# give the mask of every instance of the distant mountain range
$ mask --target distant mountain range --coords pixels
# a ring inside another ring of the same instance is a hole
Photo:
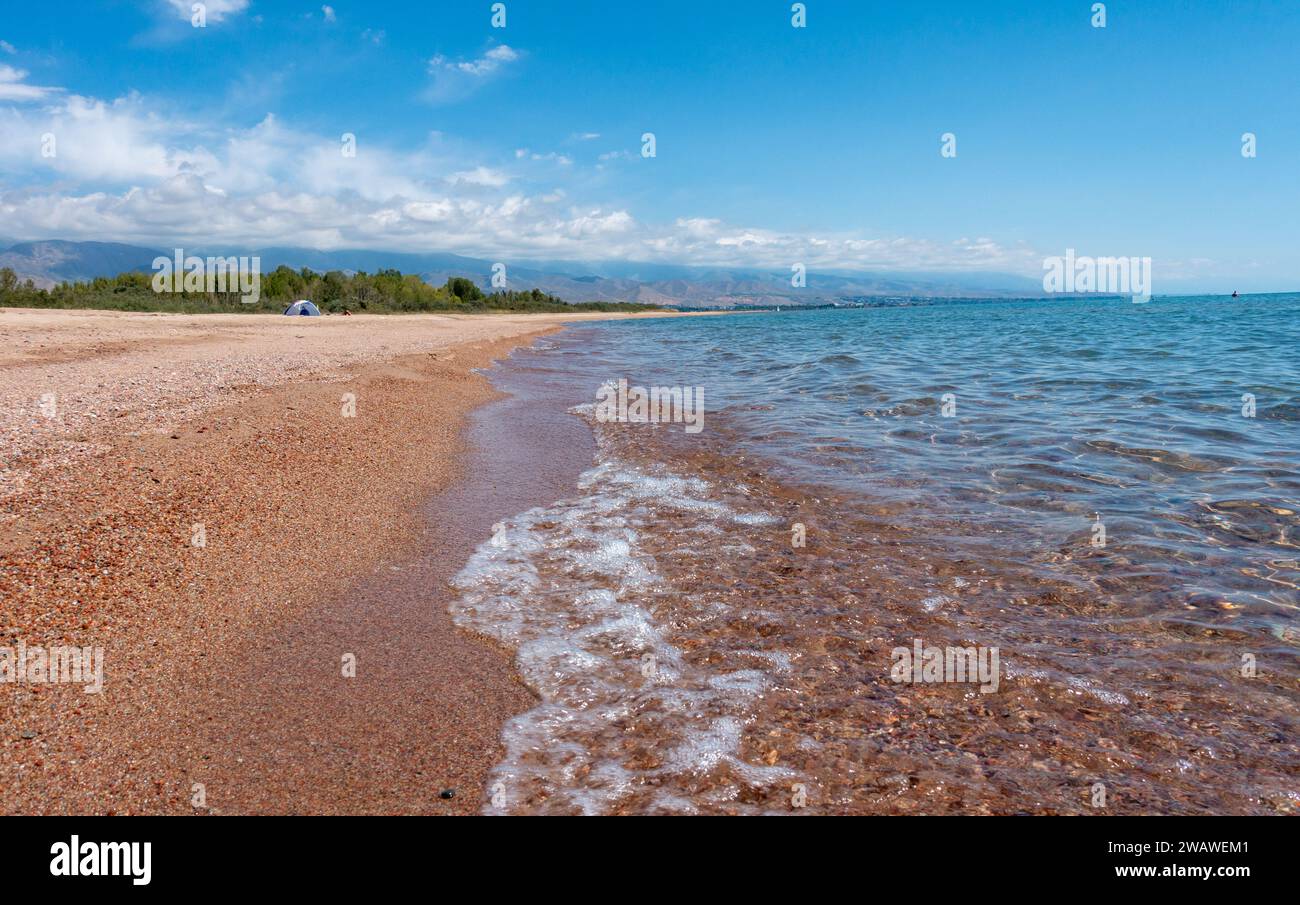
[[[686,307],[724,307],[736,305],[799,305],[893,297],[913,298],[1042,297],[1041,281],[1011,274],[976,272],[827,273],[808,271],[806,288],[792,288],[790,272],[740,268],[714,268],[627,262],[552,262],[506,263],[509,289],[540,289],[571,302],[622,301]],[[0,267],[10,267],[22,278],[48,288],[62,281],[83,281],[133,270],[151,272],[154,259],[174,252],[116,243],[51,240],[8,244],[0,239]],[[272,247],[243,253],[260,256],[263,273],[282,265],[319,271],[374,272],[388,268],[416,274],[431,284],[442,284],[451,276],[469,277],[485,289],[489,288],[494,261],[445,253],[420,254],[366,250],[323,251],[288,247]],[[237,253],[229,249],[185,249],[200,256]]]

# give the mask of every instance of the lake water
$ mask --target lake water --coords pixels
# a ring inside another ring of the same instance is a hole
[[[502,388],[545,385],[556,417],[587,420],[599,449],[572,496],[504,520],[457,577],[456,620],[508,644],[542,703],[510,724],[487,813],[1274,813],[1295,810],[1300,580],[1300,295],[1089,302],[990,302],[581,324],[515,355],[492,374]],[[621,379],[629,386],[703,389],[700,430],[685,424],[606,420],[597,400]],[[951,649],[997,660],[995,682],[954,672],[952,654],[932,673],[900,667],[901,653]],[[574,454],[539,443],[539,458]]]

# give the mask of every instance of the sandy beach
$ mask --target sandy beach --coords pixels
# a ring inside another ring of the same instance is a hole
[[[193,316],[6,309],[0,311],[0,455],[0,590],[4,644],[96,646],[104,649],[104,689],[87,694],[81,685],[13,683],[0,688],[0,811],[7,813],[459,813],[479,810],[486,771],[500,755],[500,725],[534,701],[511,667],[508,653],[455,628],[429,590],[460,564],[458,523],[420,508],[461,476],[466,414],[495,395],[485,378],[471,373],[541,334],[588,315],[376,316],[295,319],[250,315]],[[357,662],[355,678],[344,674],[349,655]]]

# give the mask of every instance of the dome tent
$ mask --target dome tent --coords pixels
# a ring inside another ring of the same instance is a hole
[[[308,300],[299,300],[290,305],[283,313],[290,316],[321,316],[321,312],[317,306],[312,302]]]

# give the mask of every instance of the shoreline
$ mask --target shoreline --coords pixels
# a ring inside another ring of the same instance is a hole
[[[475,789],[497,759],[503,721],[532,704],[506,652],[454,628],[429,578],[461,564],[452,553],[428,553],[430,535],[480,537],[444,520],[424,521],[429,500],[464,481],[470,413],[499,396],[478,369],[576,318],[547,315],[374,317],[328,322],[338,333],[366,327],[361,346],[333,335],[325,362],[285,344],[305,327],[257,317],[275,337],[209,327],[202,316],[103,313],[119,330],[97,330],[82,313],[2,312],[0,326],[13,352],[0,361],[0,391],[9,401],[0,547],[0,593],[8,601],[4,643],[99,645],[106,651],[104,691],[86,695],[80,685],[19,683],[0,686],[0,811],[7,813],[462,813],[479,809]],[[55,424],[32,424],[33,375],[48,379],[62,408]],[[343,678],[339,660],[345,652],[357,655],[356,678]],[[340,398],[354,392],[356,417],[341,416]],[[280,369],[255,381],[238,382],[262,365]],[[193,527],[203,524],[203,547],[195,546]],[[103,399],[115,400],[123,411],[103,410]],[[437,796],[443,788],[459,789],[450,801]]]
[[[1231,609],[1197,618],[1222,638],[1191,637],[1172,619],[1140,626],[1080,561],[1058,575],[961,519],[909,511],[911,504],[808,482],[736,442],[744,427],[716,412],[707,442],[568,416],[614,368],[653,368],[680,324],[551,334],[571,318],[418,316],[221,326],[204,317],[0,315],[0,439],[8,452],[0,488],[0,646],[100,645],[107,660],[102,694],[84,694],[81,684],[0,684],[0,814],[368,814],[788,812],[793,781],[813,790],[812,813],[1090,813],[1090,784],[1104,775],[1114,813],[1280,813],[1295,808],[1286,777],[1285,725],[1294,711],[1289,674],[1275,665],[1247,683],[1234,682],[1237,649],[1249,642]],[[914,650],[918,638],[937,648],[971,645],[1004,653],[994,693],[964,692],[960,683],[896,682],[889,665],[897,644]],[[650,655],[676,672],[661,689],[627,652]],[[805,547],[791,542],[793,524],[807,527]],[[635,698],[635,718],[608,720]],[[39,410],[47,390],[56,396],[52,415]]]

